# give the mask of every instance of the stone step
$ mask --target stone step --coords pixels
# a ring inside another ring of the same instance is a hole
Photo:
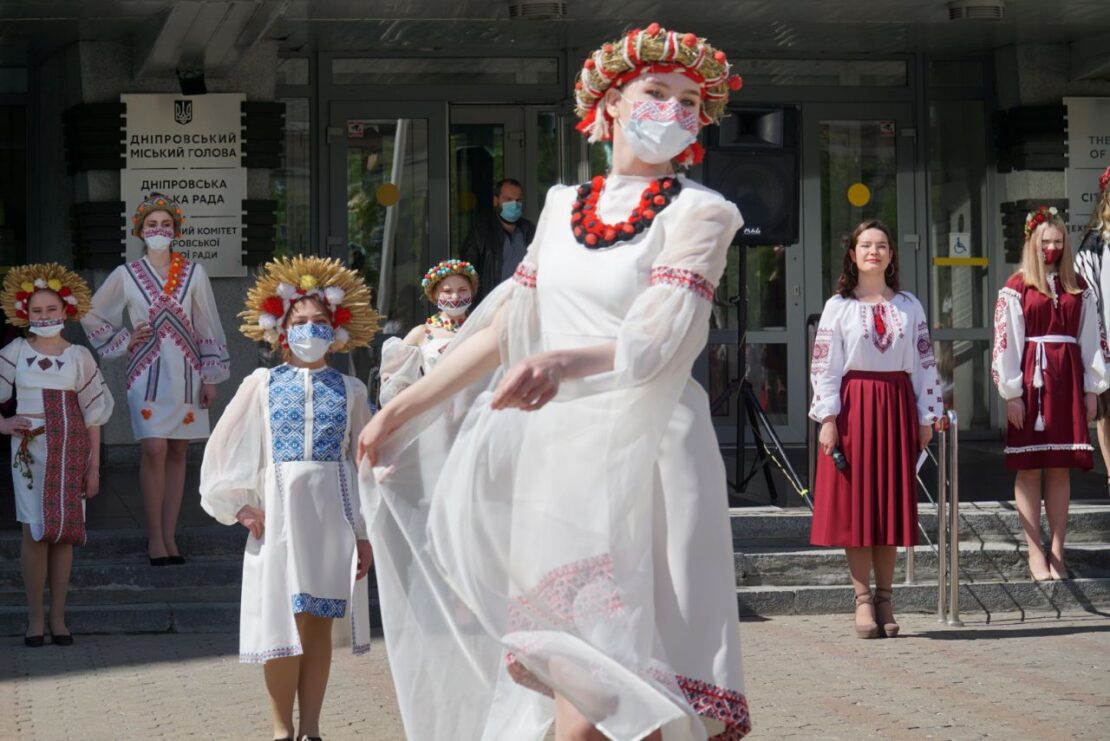
[[[1039,583],[1030,582],[985,582],[960,584],[959,605],[961,615],[989,616],[994,613],[1033,612],[1062,612],[1080,610],[1104,614],[1110,607],[1110,578],[1091,578]],[[762,586],[737,588],[737,597],[741,616],[761,616],[844,613],[848,617],[852,612],[853,594],[851,585],[837,586]],[[937,605],[937,587],[935,582],[901,586],[896,581],[894,599],[896,612],[935,613]]]
[[[792,548],[768,546],[764,547],[746,547],[734,554],[737,586],[831,586],[846,583],[848,570],[844,549],[801,547]],[[961,582],[1021,582],[1029,579],[1026,547],[1000,543],[974,544],[961,542],[959,564]],[[1066,546],[1065,559],[1074,576],[1090,578],[1110,577],[1110,544],[1076,544]],[[937,555],[931,546],[915,547],[915,580],[924,582],[937,579]],[[904,579],[904,552],[899,548],[896,569],[896,584]]]
[[[192,557],[185,565],[152,567],[144,556],[127,558],[90,560],[75,558],[70,583],[71,589],[78,590],[86,588],[132,590],[162,589],[188,587],[218,587],[238,585],[242,577],[242,558],[210,557]],[[20,588],[23,584],[18,560],[6,562],[0,569],[0,588]]]
[[[71,588],[67,593],[67,605],[101,605],[155,603],[202,604],[218,602],[239,602],[241,586],[237,580],[234,585],[148,588],[132,588],[121,586]],[[20,606],[26,604],[26,595],[22,586],[0,588],[0,606]]]
[[[771,545],[808,545],[812,517],[808,508],[759,507],[735,509],[730,511],[734,543],[737,547]],[[960,504],[960,536],[962,542],[991,543],[1017,543],[1024,542],[1017,513],[1012,502],[976,502]],[[1068,543],[1110,543],[1110,501],[1072,501],[1068,519]],[[937,531],[936,508],[929,504],[920,504],[919,518],[929,537],[934,539]],[[1048,529],[1047,520],[1042,516],[1041,529],[1047,538]]]
[[[70,604],[67,608],[67,625],[74,634],[194,633],[237,633],[239,629],[240,602],[235,600],[215,602],[141,602],[99,605]],[[0,606],[0,636],[24,635],[26,628],[26,608],[22,605]],[[371,591],[370,604],[370,624],[374,635],[380,635],[381,621],[376,596]]]
[[[187,556],[242,556],[247,535],[246,529],[238,525],[230,527],[213,525],[211,526],[183,528],[179,531],[176,540],[181,552]],[[128,556],[147,558],[147,538],[145,532],[139,529],[120,530],[89,530],[87,543],[75,551],[75,561],[85,561],[101,559],[113,559]],[[0,533],[0,563],[20,558],[21,535],[18,531]]]

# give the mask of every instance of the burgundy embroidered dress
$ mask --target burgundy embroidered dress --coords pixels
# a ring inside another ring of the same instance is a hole
[[[809,417],[818,422],[829,416],[836,416],[840,449],[850,465],[846,471],[837,470],[832,457],[819,453],[814,494],[814,512],[810,543],[817,545],[852,547],[916,545],[917,525],[916,462],[918,455],[919,425],[931,424],[944,410],[927,318],[916,297],[901,291],[889,301],[870,304],[836,295],[825,304],[812,353],[811,378],[814,394]]]
[[[1084,392],[1100,394],[1110,386],[1107,368],[1110,351],[1100,322],[1096,297],[1080,278],[1081,294],[1071,294],[1062,290],[1055,272],[1048,277],[1051,296],[1046,296],[1034,287],[1025,286],[1021,275],[1012,276],[1000,291],[995,312],[995,343],[993,351],[992,377],[1003,399],[1023,398],[1026,421],[1020,430],[1012,425],[1007,425],[1006,468],[1013,470],[1055,468],[1091,469],[1093,464],[1084,399]]]
[[[27,416],[33,421],[30,435],[12,435],[11,444],[17,520],[30,525],[32,537],[38,541],[79,545],[85,542],[83,495],[90,450],[89,426],[100,426],[107,422],[113,409],[113,401],[91,352],[82,346],[70,345],[59,355],[45,355],[37,352],[28,341],[18,338],[0,350],[0,404],[11,398],[14,386],[18,414]]]
[[[103,359],[118,357],[125,353],[132,333],[123,325],[123,315],[127,314],[132,328],[144,320],[155,329],[150,341],[129,351],[127,370],[127,395],[133,431],[136,438],[203,439],[209,436],[208,410],[199,406],[202,383],[220,383],[229,377],[230,363],[224,334],[208,277],[200,264],[185,260],[177,285],[167,293],[164,281],[145,257],[116,268],[94,295],[91,309],[81,321],[91,343]]]
[[[497,739],[542,741],[553,719],[553,693],[567,698],[610,739],[636,739],[660,727],[666,739],[736,741],[751,729],[744,689],[725,475],[704,390],[691,378],[691,367],[707,340],[714,291],[741,220],[735,207],[707,188],[681,177],[682,191],[628,240],[604,249],[588,249],[572,233],[572,205],[581,198],[576,187],[555,186],[548,194],[535,237],[513,280],[505,281],[486,297],[446,350],[448,356],[496,321],[501,339],[501,367],[439,409],[405,425],[386,442],[379,467],[361,469],[361,490],[374,546],[386,641],[407,737],[423,741]],[[537,412],[489,409],[491,393],[507,368],[544,350],[587,347],[615,343],[614,371],[562,382],[557,398]],[[607,225],[626,220],[654,180],[620,175],[605,180],[598,213]]]

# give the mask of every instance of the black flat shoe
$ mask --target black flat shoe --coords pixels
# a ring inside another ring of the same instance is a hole
[[[65,647],[74,645],[74,639],[71,633],[62,635],[56,634],[52,634],[52,645]]]
[[[168,556],[167,561],[168,565],[182,565],[186,563],[186,559],[180,555],[174,556]]]
[[[44,644],[44,635],[40,634],[41,635],[29,636],[24,636],[24,647],[35,648],[42,647]]]
[[[151,566],[165,566],[171,564],[170,557],[166,556],[167,557],[153,557],[149,558]]]

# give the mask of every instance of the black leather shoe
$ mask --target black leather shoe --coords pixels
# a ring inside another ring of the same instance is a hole
[[[56,646],[72,646],[74,643],[74,639],[71,633],[62,635],[56,634],[52,634],[52,643]]]
[[[25,647],[33,648],[42,647],[44,644],[44,635],[40,634],[41,635],[29,636],[24,636],[24,643]]]
[[[167,557],[153,557],[149,558],[151,566],[165,566],[170,564],[170,557],[166,556]]]
[[[186,559],[180,555],[174,556],[168,556],[167,561],[168,565],[182,565],[186,563]]]

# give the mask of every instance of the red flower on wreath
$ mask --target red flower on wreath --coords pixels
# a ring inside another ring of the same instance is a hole
[[[264,312],[280,319],[284,316],[284,304],[281,298],[277,296],[270,296],[263,301],[261,307]]]
[[[333,327],[340,327],[350,322],[352,318],[352,313],[350,309],[344,306],[340,306],[335,309],[333,320]]]

